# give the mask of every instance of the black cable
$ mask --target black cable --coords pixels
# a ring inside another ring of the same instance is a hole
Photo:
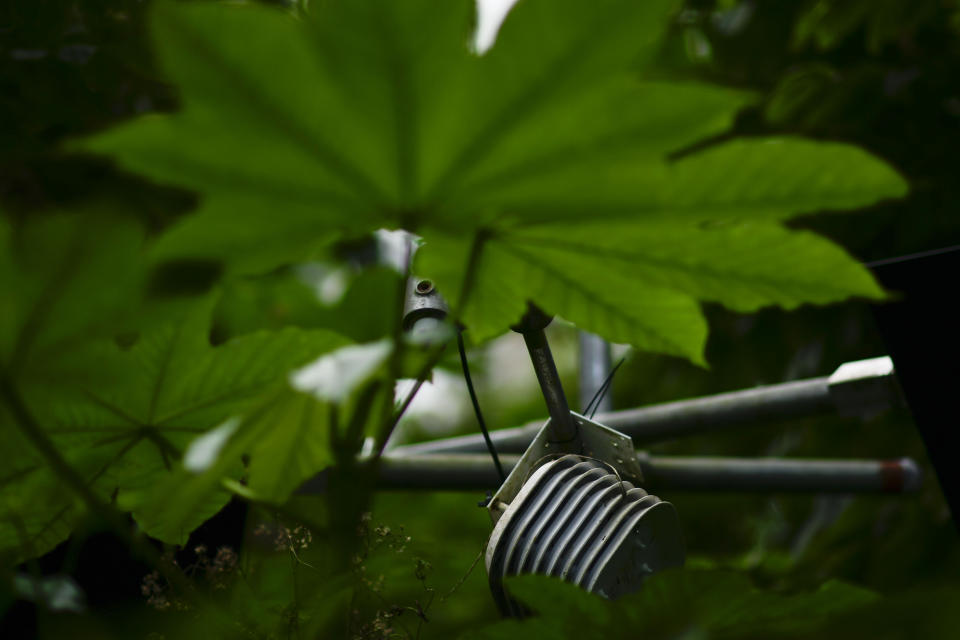
[[[506,476],[488,431],[483,417],[481,411],[470,373],[462,335],[462,331],[458,330],[457,335],[458,348],[465,380],[479,426],[487,447],[496,467],[502,483],[506,478]]]
[[[616,372],[626,359],[622,357],[619,362],[612,368],[601,385],[596,391],[591,399],[583,410],[583,414],[592,419],[602,400],[611,387],[612,380]],[[591,410],[593,406],[593,412],[588,414]]]

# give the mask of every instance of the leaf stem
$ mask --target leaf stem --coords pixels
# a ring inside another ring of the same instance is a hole
[[[458,318],[463,312],[469,296],[472,290],[476,277],[476,273],[483,248],[486,242],[493,237],[493,231],[482,228],[477,230],[473,237],[468,258],[455,309],[455,318]]]
[[[371,381],[358,393],[353,412],[342,434],[339,427],[339,410],[335,405],[331,405],[330,414],[331,420],[330,424],[331,440],[336,464],[352,464],[357,453],[361,449],[362,445],[364,430],[378,394],[383,384],[382,380],[376,379]]]
[[[382,430],[377,439],[378,446],[375,456],[378,460],[383,454],[389,437],[395,427],[408,408],[433,369],[438,363],[445,349],[445,344],[438,347],[418,373],[415,384],[389,422],[385,422]],[[454,319],[461,313],[467,300],[475,279],[476,269],[484,245],[493,235],[489,229],[480,229],[474,234],[464,275],[454,311]],[[402,336],[402,328],[398,322],[399,335]],[[400,345],[400,336],[396,340]],[[404,287],[402,295],[406,294]]]
[[[411,249],[408,241],[407,246],[407,254],[404,261],[405,269],[398,281],[392,337],[393,343],[393,349],[387,364],[387,369],[384,392],[385,396],[380,421],[380,427],[376,435],[375,445],[377,450],[377,458],[381,455],[397,423],[393,418],[393,404],[394,390],[400,374],[405,347],[403,339],[403,320],[407,282],[410,275]]]
[[[389,436],[400,420],[433,369],[439,362],[446,348],[445,344],[438,345],[418,373],[414,385],[403,401],[393,414],[377,441],[379,445],[376,452],[375,457],[378,458],[382,456],[385,450],[385,446]],[[392,408],[392,402],[387,405]]]

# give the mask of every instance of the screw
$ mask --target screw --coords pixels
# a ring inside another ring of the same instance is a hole
[[[416,288],[416,293],[420,295],[427,295],[433,291],[434,287],[433,283],[429,280],[422,280],[417,283]]]

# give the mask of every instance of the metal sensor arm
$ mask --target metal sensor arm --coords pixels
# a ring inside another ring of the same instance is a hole
[[[557,369],[544,332],[552,318],[530,303],[528,310],[519,324],[511,328],[523,335],[551,420],[551,441],[559,443],[574,443],[578,434],[578,429],[572,417]]]
[[[888,356],[842,364],[831,376],[760,387],[638,408],[599,414],[597,421],[631,436],[636,444],[641,445],[733,428],[828,414],[871,416],[902,404],[893,364]],[[468,435],[397,447],[390,451],[395,455],[413,455],[431,453],[464,453],[485,451],[484,444],[479,435]],[[499,452],[517,453],[524,451],[543,423],[539,422],[520,427],[494,430],[490,435]]]
[[[848,460],[650,456],[641,453],[638,458],[644,477],[644,487],[652,491],[674,492],[681,490],[720,492],[757,492],[903,493],[917,491],[921,482],[921,473],[916,463],[909,458],[894,460]],[[458,490],[482,491],[498,485],[501,481],[487,456],[475,454],[433,454],[413,456],[387,455],[380,460],[378,485],[385,489]],[[507,455],[500,458],[508,472],[518,463],[519,455]],[[303,487],[301,492],[312,493],[318,491],[319,476]]]

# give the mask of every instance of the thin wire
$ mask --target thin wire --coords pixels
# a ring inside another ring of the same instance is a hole
[[[458,330],[457,335],[458,348],[464,376],[466,384],[480,429],[487,447],[497,469],[501,482],[505,480],[506,476],[486,426],[479,404],[470,373],[462,335],[462,331]]]
[[[616,366],[611,369],[600,386],[595,392],[588,403],[584,408],[582,414],[592,418],[592,414],[588,415],[592,406],[594,413],[599,406],[600,403],[605,396],[611,384],[613,376],[617,369],[622,363],[624,359],[621,359]]]
[[[462,576],[448,593],[440,598],[441,603],[445,601],[455,593],[471,574],[472,572],[483,556],[486,550],[486,543],[485,543],[469,568],[464,576]]]
[[[609,378],[604,380],[601,386],[598,388],[583,414],[592,419],[599,407],[610,387]]]
[[[583,415],[587,415],[588,418],[592,419],[600,405],[602,400],[611,387],[612,380],[616,372],[626,359],[622,357],[619,362],[613,367],[601,385],[596,391],[591,399],[583,410]]]

